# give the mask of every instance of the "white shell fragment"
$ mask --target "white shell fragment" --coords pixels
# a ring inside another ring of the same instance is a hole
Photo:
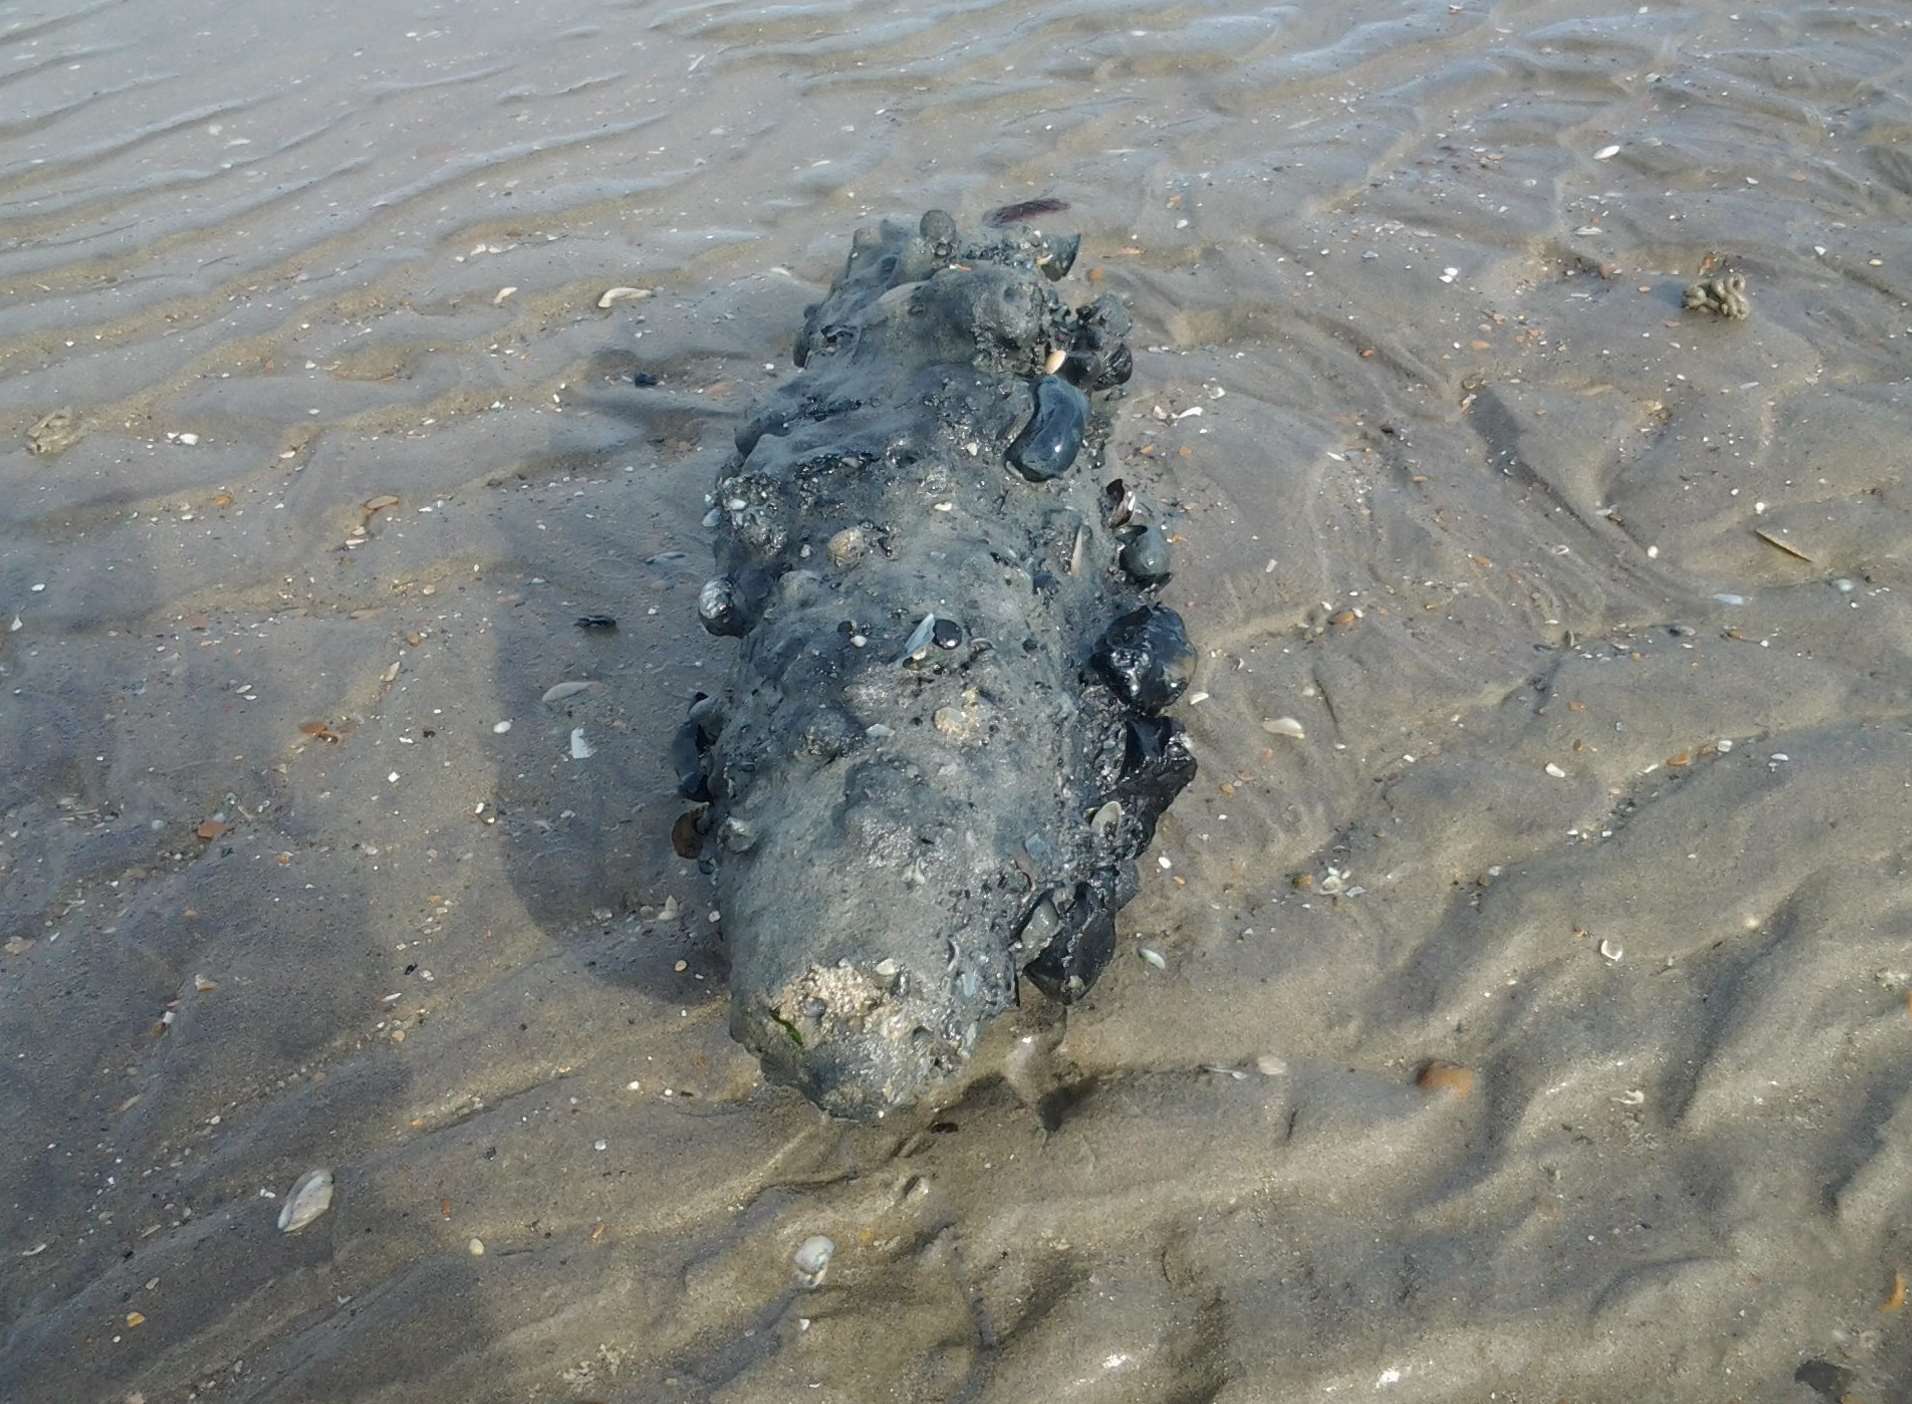
[[[604,292],[597,301],[598,309],[607,309],[620,300],[646,298],[652,295],[650,290],[624,286],[610,288]]]
[[[542,696],[542,703],[549,704],[574,696],[587,690],[593,685],[587,681],[572,680],[559,683],[548,689]]]
[[[1158,970],[1166,970],[1167,962],[1160,952],[1151,947],[1145,946],[1140,946],[1137,951],[1141,959]]]
[[[937,618],[934,613],[928,613],[914,629],[905,644],[899,662],[906,662],[925,650],[929,645]]]
[[[586,740],[583,727],[572,729],[570,737],[570,757],[575,760],[586,760],[595,754],[595,748]]]
[[[1621,146],[1617,144],[1611,144],[1601,149],[1594,154],[1594,160],[1604,161],[1610,159],[1619,153]]]
[[[1285,716],[1271,720],[1263,720],[1262,729],[1269,734],[1299,740],[1305,739],[1305,729],[1297,719],[1291,716]]]
[[[278,1228],[285,1233],[297,1232],[329,1210],[334,1196],[334,1175],[330,1169],[318,1168],[306,1172],[291,1186],[278,1218]]]
[[[1562,779],[1566,778],[1566,771],[1556,764],[1550,762],[1544,768],[1546,774],[1553,778]]]
[[[1598,949],[1601,956],[1611,962],[1618,962],[1623,956],[1623,947],[1609,938],[1602,938],[1598,944]]]
[[[793,1256],[793,1265],[806,1286],[814,1287],[820,1284],[835,1254],[836,1246],[833,1240],[823,1235],[814,1235],[802,1241]]]

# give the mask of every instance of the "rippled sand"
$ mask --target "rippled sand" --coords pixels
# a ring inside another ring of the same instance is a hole
[[[10,1401],[1295,1401],[1892,1401],[1912,1397],[1912,1344],[1894,1274],[1912,1271],[1912,391],[1912,17],[1903,5],[1498,3],[849,5],[14,3],[0,9],[0,1270],[0,1397]],[[787,343],[861,220],[1066,198],[1090,274],[1137,311],[1137,370],[1112,449],[1116,470],[1176,505],[1183,567],[1171,592],[1205,657],[1186,713],[1204,773],[1169,816],[1115,968],[1068,1016],[1033,999],[944,1105],[877,1127],[837,1126],[759,1078],[724,1030],[722,935],[702,876],[671,853],[667,730],[729,654],[695,627],[705,492],[742,407],[789,371]],[[1750,279],[1750,322],[1681,313],[1681,291],[1711,255]],[[285,1191],[315,1165],[337,1171],[332,1210],[294,1236],[275,1227]],[[823,1285],[804,1291],[790,1258],[815,1233],[838,1245]]]

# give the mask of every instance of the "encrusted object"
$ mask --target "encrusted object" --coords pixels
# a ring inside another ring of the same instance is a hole
[[[807,316],[793,356],[800,369],[743,423],[713,493],[717,575],[701,591],[698,611],[710,632],[742,639],[725,691],[696,700],[672,750],[685,796],[709,804],[695,824],[716,856],[718,900],[731,957],[732,1034],[759,1054],[767,1073],[836,1114],[867,1117],[915,1101],[965,1062],[984,1023],[1016,1002],[1019,977],[1065,1002],[1087,992],[1114,952],[1114,915],[1136,892],[1135,860],[1196,766],[1179,723],[1159,714],[1186,689],[1196,661],[1179,617],[1155,598],[1168,573],[1168,541],[1126,486],[1100,476],[1108,420],[1096,405],[1131,375],[1127,311],[1110,295],[1073,308],[1055,292],[1080,243],[1019,226],[982,243],[962,236],[950,215],[932,210],[915,228],[892,222],[856,232],[846,268]]]

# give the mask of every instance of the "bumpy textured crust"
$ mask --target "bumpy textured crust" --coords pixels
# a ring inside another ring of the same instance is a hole
[[[1168,573],[1167,544],[1129,490],[1099,475],[1106,422],[1093,401],[1129,378],[1128,315],[1110,296],[1073,309],[1053,291],[1076,246],[1024,230],[985,244],[963,239],[950,216],[933,210],[919,223],[860,230],[829,296],[808,311],[794,354],[801,371],[751,415],[718,477],[712,514],[718,572],[698,600],[705,627],[743,641],[725,693],[696,701],[674,749],[684,793],[708,804],[694,825],[718,853],[718,895],[731,955],[732,1033],[760,1056],[767,1072],[837,1115],[870,1116],[916,1100],[968,1057],[982,1024],[1015,1002],[1020,974],[1053,997],[1073,1000],[1092,984],[1114,950],[1114,914],[1135,893],[1135,860],[1195,766],[1179,724],[1158,714],[1185,689],[1195,660],[1179,618],[1152,598]]]

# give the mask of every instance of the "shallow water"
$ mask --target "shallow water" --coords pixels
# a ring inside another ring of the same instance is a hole
[[[1300,1398],[1894,1400],[1912,1388],[1900,1271],[1912,1271],[1912,609],[1912,307],[1912,19],[1903,6],[1382,3],[1232,9],[1217,5],[224,5],[0,5],[0,630],[0,901],[6,1066],[0,1078],[0,1399],[1296,1401]],[[696,628],[706,490],[743,408],[790,371],[787,345],[860,221],[945,206],[962,218],[1039,194],[1066,199],[1085,246],[1069,287],[1120,292],[1138,316],[1136,367],[1111,466],[1175,507],[1177,605],[1203,656],[1186,716],[1204,771],[1166,819],[1115,969],[1068,1015],[1030,999],[944,1105],[874,1127],[837,1126],[758,1076],[724,1031],[723,944],[703,877],[672,853],[668,730],[732,648]],[[1709,255],[1748,276],[1752,319],[1725,323],[1679,309]],[[314,1166],[336,1170],[332,1208],[294,1235],[276,1228],[285,1192]],[[837,1245],[821,1285],[806,1289],[790,1260],[813,1234]]]

